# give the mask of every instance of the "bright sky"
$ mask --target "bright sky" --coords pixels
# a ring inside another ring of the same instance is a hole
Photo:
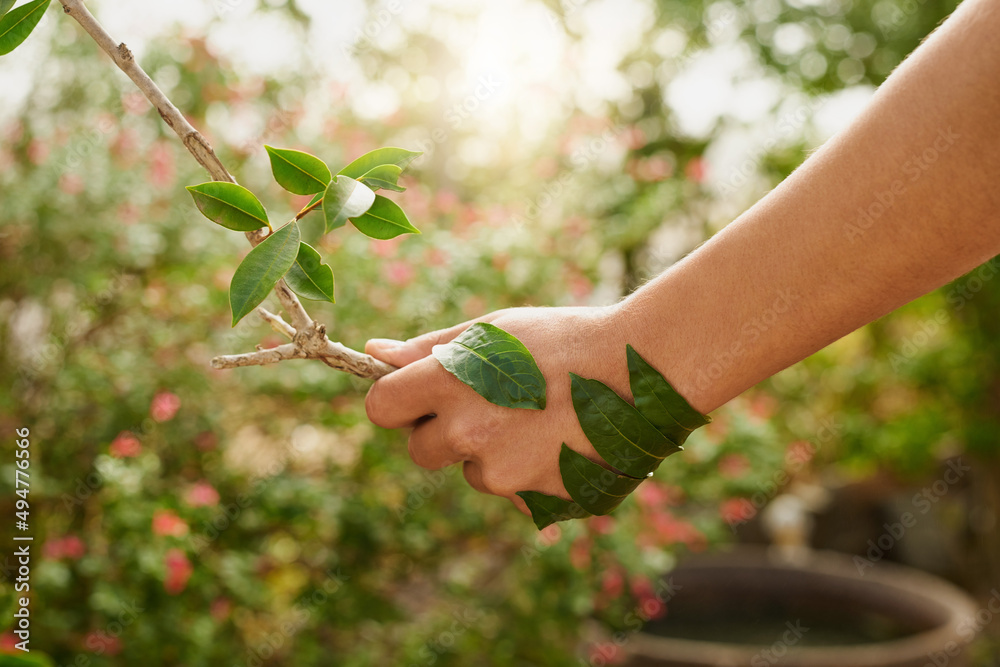
[[[407,29],[437,34],[464,55],[464,70],[441,79],[422,78],[419,93],[432,100],[443,94],[458,102],[490,82],[490,93],[476,111],[476,126],[482,129],[485,146],[490,138],[516,127],[524,140],[540,139],[569,101],[598,114],[605,100],[627,99],[631,85],[617,66],[653,17],[652,0],[574,0],[566,2],[569,23],[583,36],[581,47],[572,45],[547,9],[534,0],[385,0],[372,16],[366,13],[363,0],[300,0],[300,6],[314,18],[310,34],[304,45],[279,15],[259,11],[261,2],[278,3],[282,0],[178,0],[138,3],[126,0],[93,0],[88,5],[115,38],[126,41],[140,59],[148,41],[179,23],[203,34],[215,18],[208,37],[212,48],[244,73],[268,73],[306,66],[306,60],[330,79],[350,84],[356,110],[371,117],[389,115],[404,103],[390,85],[366,83],[348,48],[363,34],[385,47],[404,43]],[[680,73],[630,72],[631,77],[670,76],[665,97],[677,115],[679,131],[705,137],[718,117],[729,113],[745,126],[719,136],[710,154],[714,179],[729,181],[757,146],[787,128],[807,129],[811,140],[818,143],[846,124],[870,97],[871,90],[855,87],[815,105],[790,93],[755,64],[747,50],[733,41],[735,31],[724,25],[713,47],[685,64]],[[44,49],[45,39],[29,39],[28,43],[0,60],[0,122],[18,111]],[[664,55],[675,55],[683,46],[683,36],[664,34],[655,49]],[[53,33],[57,21],[67,20],[52,6],[34,38]],[[805,107],[813,125],[799,112]]]

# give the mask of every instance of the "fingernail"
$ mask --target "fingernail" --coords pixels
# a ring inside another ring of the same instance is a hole
[[[392,351],[403,345],[402,341],[390,339],[370,339],[369,344],[382,351]]]

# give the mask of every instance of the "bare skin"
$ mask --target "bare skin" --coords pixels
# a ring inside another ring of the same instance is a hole
[[[447,343],[473,322],[426,334],[405,342],[372,340],[365,346],[368,353],[401,369],[374,383],[365,401],[371,421],[386,428],[413,428],[408,447],[416,464],[434,469],[462,461],[466,479],[476,490],[505,497],[527,512],[515,491],[532,490],[568,499],[557,467],[561,442],[597,461],[601,461],[579,428],[570,400],[568,371],[603,381],[620,394],[630,398],[624,347],[629,342],[699,411],[709,413],[750,387],[869,322],[967,272],[1000,253],[1000,39],[1000,0],[968,0],[888,79],[859,118],[820,149],[778,187],[704,245],[620,303],[604,308],[508,309],[474,321],[489,321],[519,338],[533,354],[548,383],[548,406],[543,412],[494,407],[442,368],[430,353],[434,345]]]

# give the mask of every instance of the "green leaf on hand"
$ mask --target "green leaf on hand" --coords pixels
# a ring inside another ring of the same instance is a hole
[[[475,323],[447,345],[436,346],[432,352],[444,368],[473,389],[491,403],[504,407],[544,410],[546,402],[546,384],[545,379],[527,348],[514,336],[489,323]]]
[[[326,221],[326,229],[327,233],[344,225],[348,219],[361,216],[369,210],[375,201],[376,196],[373,190],[366,185],[348,177],[338,175],[332,179],[323,196],[323,208]]]
[[[376,167],[364,174],[359,180],[373,189],[377,189],[381,188],[398,192],[404,192],[406,188],[398,185],[397,181],[403,169],[393,164],[385,164]]]
[[[630,385],[636,409],[665,436],[678,445],[682,445],[692,431],[710,422],[709,418],[702,415],[688,404],[686,400],[674,389],[660,373],[643,359],[631,346],[626,346]]]
[[[247,189],[234,183],[212,181],[187,187],[200,211],[210,220],[228,229],[247,232],[269,225],[265,209],[256,197]]]
[[[523,499],[531,513],[532,518],[537,528],[541,530],[555,522],[591,516],[592,515],[575,502],[533,491],[523,491],[516,494]]]
[[[564,486],[569,494],[579,506],[591,514],[604,515],[612,511],[644,480],[617,474],[597,464],[563,444],[559,455],[559,465]]]
[[[331,267],[323,263],[320,253],[307,243],[300,242],[297,257],[285,277],[288,286],[298,295],[307,299],[335,303],[334,292],[334,276]]]
[[[601,382],[583,378],[570,372],[573,404],[583,431],[600,456],[613,467],[631,477],[644,478],[657,467],[666,456],[680,450],[678,446],[663,435],[634,407]]]
[[[299,250],[300,232],[297,223],[293,221],[276,231],[249,252],[235,272],[230,286],[230,302],[233,316],[232,327],[263,301],[283,276],[287,273],[294,263]]]
[[[281,149],[268,146],[264,146],[269,155],[274,177],[278,184],[286,190],[295,194],[304,195],[322,192],[331,181],[332,175],[327,165],[317,157],[305,152],[289,149]]]
[[[30,35],[41,19],[51,0],[35,0],[19,7],[3,15],[0,19],[0,55],[5,55],[13,50],[18,46]],[[4,4],[8,10],[13,3],[9,2]]]
[[[405,233],[421,233],[409,221],[400,207],[391,200],[376,194],[374,202],[366,213],[358,217],[352,217],[351,221],[359,231],[372,238],[382,240],[390,239]]]
[[[14,4],[17,0],[0,0],[0,17],[6,14]]]
[[[395,165],[401,170],[406,168],[413,160],[423,153],[392,147],[387,147],[374,150],[358,158],[341,170],[339,174],[348,176],[352,178],[359,179],[376,167],[384,165]]]

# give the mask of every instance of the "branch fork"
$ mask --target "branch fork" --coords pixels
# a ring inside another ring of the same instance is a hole
[[[313,321],[297,297],[282,278],[275,287],[276,295],[289,316],[290,324],[278,316],[258,307],[259,315],[274,328],[293,341],[274,348],[243,354],[215,357],[211,367],[220,369],[269,364],[292,359],[317,359],[331,367],[363,378],[377,379],[396,369],[371,357],[327,338],[325,325]],[[163,120],[178,136],[187,150],[210,175],[213,180],[235,183],[235,179],[222,163],[205,137],[195,129],[135,60],[129,48],[123,43],[117,43],[90,12],[82,0],[60,0],[65,13],[73,17],[115,63],[133,82],[156,109]],[[263,229],[245,233],[248,240],[254,248],[267,237],[268,231]]]

